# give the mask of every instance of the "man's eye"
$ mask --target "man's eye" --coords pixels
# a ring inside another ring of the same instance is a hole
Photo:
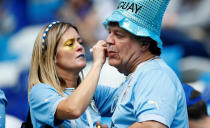
[[[119,34],[116,34],[117,38],[122,38],[123,36]]]

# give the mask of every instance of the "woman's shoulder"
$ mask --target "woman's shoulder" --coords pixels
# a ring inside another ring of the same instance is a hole
[[[48,96],[49,94],[49,96],[53,94],[57,94],[56,95],[58,94],[55,88],[52,86],[48,84],[44,83],[37,83],[39,84],[35,84],[32,88],[29,93],[31,98],[31,96],[34,97],[39,97],[44,95]]]
[[[36,102],[45,101],[45,100],[50,98],[51,99],[55,99],[63,97],[58,93],[54,87],[48,84],[43,83],[39,83],[39,84],[34,85],[29,93],[29,97],[31,102],[34,101],[36,104]]]
[[[41,83],[37,83],[39,84],[35,84],[32,88],[31,91],[36,91],[40,89],[54,89],[53,86],[49,85],[51,84]]]

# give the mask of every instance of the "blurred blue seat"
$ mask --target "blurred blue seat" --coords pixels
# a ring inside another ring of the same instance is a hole
[[[52,21],[56,19],[56,12],[60,7],[63,3],[63,0],[51,0],[45,1],[29,0],[28,5],[27,11],[27,15],[29,23],[30,24],[42,24],[47,22]]]
[[[20,73],[18,83],[17,81],[16,85],[10,88],[0,88],[3,90],[8,101],[8,103],[6,109],[6,113],[10,115],[12,115],[23,121],[25,121],[26,120],[29,108],[28,101],[28,94],[27,96],[28,88],[28,79],[29,69],[25,69]]]
[[[12,35],[7,35],[3,36],[0,36],[0,62],[3,61],[10,61],[18,59],[18,56],[14,54],[10,53],[9,49],[8,48],[8,41],[11,36]]]
[[[183,55],[183,51],[182,47],[181,47],[178,45],[170,45],[172,46],[167,46],[163,47],[161,56],[166,62],[175,72],[176,73],[180,80],[182,80],[180,68],[180,60],[182,59]]]
[[[161,38],[163,42],[163,46],[179,45],[183,50],[183,55],[184,57],[191,56],[197,56],[209,58],[210,56],[207,51],[203,42],[200,42],[196,40],[194,40],[190,38],[185,34],[175,29],[171,29],[167,28],[168,29],[164,28],[166,29],[162,29],[161,34]]]
[[[209,117],[210,115],[210,103],[208,104],[207,105],[207,110]]]
[[[210,70],[207,71],[202,73],[201,73],[198,79],[205,83],[206,85],[209,84],[210,84]]]
[[[208,105],[209,103],[209,113],[210,111],[210,70],[208,71],[207,71],[201,74],[199,78],[199,80],[203,82],[205,86],[205,87],[202,93],[202,97],[207,103]]]

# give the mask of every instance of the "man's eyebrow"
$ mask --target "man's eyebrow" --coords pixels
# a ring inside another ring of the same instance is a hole
[[[120,33],[124,33],[125,32],[119,29],[115,29],[114,32]]]

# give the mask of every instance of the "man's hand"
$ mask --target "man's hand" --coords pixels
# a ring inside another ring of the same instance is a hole
[[[96,122],[96,128],[107,128],[109,127],[105,124],[100,124],[100,122]]]

